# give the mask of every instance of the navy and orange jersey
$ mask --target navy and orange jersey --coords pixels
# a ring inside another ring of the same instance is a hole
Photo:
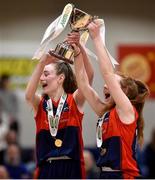
[[[107,112],[104,118],[102,126],[102,137],[103,141],[102,145],[100,149],[100,156],[96,164],[100,167],[109,167],[115,170],[121,170],[123,178],[131,178],[138,177],[139,175],[139,171],[138,166],[136,160],[136,134],[137,124],[138,114],[134,107],[135,113],[135,119],[133,123],[129,124],[124,124],[119,118],[117,112],[115,108],[114,108],[109,112]]]
[[[53,157],[68,156],[72,159],[78,162],[78,160],[80,165],[81,171],[81,177],[83,177],[84,171],[83,147],[82,132],[82,124],[83,114],[79,112],[79,111],[76,104],[72,94],[67,94],[67,98],[62,110],[61,115],[59,122],[58,130],[57,134],[55,138],[57,139],[61,139],[62,141],[62,146],[60,147],[56,147],[55,144],[55,139],[51,136],[49,128],[49,125],[47,117],[47,110],[46,112],[47,105],[46,101],[47,101],[45,97],[42,98],[38,108],[38,110],[37,114],[35,118],[36,122],[36,150],[37,162],[38,166],[50,157]],[[57,108],[59,102],[56,102],[52,101],[54,114],[55,115]]]

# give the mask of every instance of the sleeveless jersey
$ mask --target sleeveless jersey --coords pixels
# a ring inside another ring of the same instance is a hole
[[[83,150],[82,129],[82,124],[83,114],[79,112],[79,111],[76,104],[72,94],[67,94],[67,98],[62,110],[61,115],[59,122],[58,130],[57,134],[55,138],[52,137],[50,133],[48,120],[47,117],[47,109],[46,111],[47,105],[46,100],[43,96],[39,105],[37,114],[35,118],[36,124],[36,150],[37,162],[38,166],[50,157],[54,157],[67,156],[74,160],[79,161],[79,163],[81,171],[81,177],[84,177],[85,172],[84,171],[84,165]],[[55,144],[55,139],[61,139],[62,141],[62,146],[60,147],[56,147]],[[55,103],[57,102],[52,101],[54,115],[55,115],[57,108],[59,102]]]
[[[138,114],[135,109],[135,121],[130,124],[124,124],[119,118],[115,108],[108,112],[107,112],[104,118],[102,126],[102,137],[103,141],[102,145],[100,149],[100,156],[98,160],[97,165],[100,167],[109,167],[115,170],[121,170],[123,178],[129,178],[138,177],[139,175],[139,171],[137,163],[135,153],[136,155],[136,134],[137,122]]]

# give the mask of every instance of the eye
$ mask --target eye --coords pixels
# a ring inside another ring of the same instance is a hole
[[[46,77],[51,73],[48,72],[44,72],[45,77]]]

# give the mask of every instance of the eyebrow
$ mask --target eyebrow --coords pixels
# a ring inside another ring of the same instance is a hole
[[[47,73],[50,72],[46,70],[42,72]]]

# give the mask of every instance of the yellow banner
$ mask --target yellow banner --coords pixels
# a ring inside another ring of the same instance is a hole
[[[5,74],[7,74],[13,76],[27,76],[31,75],[33,70],[37,63],[37,61],[26,58],[15,58],[7,57],[9,58],[4,57],[3,59],[1,56],[0,61],[0,75]]]

